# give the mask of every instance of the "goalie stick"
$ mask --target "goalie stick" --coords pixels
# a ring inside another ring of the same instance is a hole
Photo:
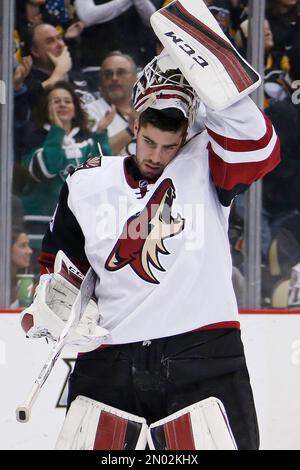
[[[93,269],[91,267],[87,273],[82,282],[80,289],[72,307],[69,318],[62,332],[53,347],[49,356],[40,373],[36,379],[30,392],[23,404],[19,405],[16,410],[16,416],[18,422],[25,423],[29,421],[32,407],[36,400],[43,386],[51,372],[56,362],[68,340],[68,335],[72,327],[78,325],[84,311],[93,295],[97,276]]]

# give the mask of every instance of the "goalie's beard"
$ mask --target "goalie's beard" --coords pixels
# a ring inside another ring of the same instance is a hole
[[[164,170],[164,167],[161,167],[161,170],[156,173],[154,174],[156,175],[150,175],[142,170],[141,166],[137,159],[136,155],[133,155],[127,162],[127,170],[132,177],[136,180],[146,179],[150,182],[156,182],[156,180],[160,177]],[[150,160],[149,163],[151,164]]]
[[[161,165],[156,165],[150,160],[145,160],[141,163],[137,162],[137,164],[140,172],[143,176],[145,178],[150,181],[155,181],[160,177],[164,170],[164,167]]]

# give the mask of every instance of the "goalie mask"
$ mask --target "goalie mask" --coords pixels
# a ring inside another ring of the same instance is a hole
[[[179,109],[188,120],[190,125],[192,125],[199,106],[199,99],[193,89],[186,80],[169,55],[165,50],[160,55],[154,58],[144,69],[141,76],[135,84],[133,90],[133,103],[136,111],[141,113],[150,107],[159,110]]]

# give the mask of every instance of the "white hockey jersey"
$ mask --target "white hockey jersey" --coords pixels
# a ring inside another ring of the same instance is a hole
[[[41,262],[44,267],[51,268],[56,251],[61,248],[80,267],[91,265],[99,277],[96,288],[99,310],[102,316],[102,326],[111,332],[107,344],[120,344],[170,336],[205,327],[238,326],[238,310],[231,279],[232,265],[227,231],[230,202],[234,196],[276,166],[279,160],[279,143],[271,124],[248,97],[222,112],[207,112],[207,130],[188,141],[155,183],[134,179],[129,170],[131,157],[107,157],[91,160],[66,180],[55,216],[44,240]]]
[[[106,112],[111,110],[111,106],[106,102],[104,98],[100,98],[87,104],[85,108],[88,114],[92,130],[95,132],[98,124],[100,120],[104,117]],[[111,137],[122,131],[128,127],[128,121],[121,114],[117,113],[114,118],[112,122],[108,127],[107,132],[108,130],[108,136]]]

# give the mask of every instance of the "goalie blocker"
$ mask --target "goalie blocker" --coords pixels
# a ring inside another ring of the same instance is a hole
[[[22,312],[21,326],[26,333],[27,337],[34,338],[47,337],[53,341],[57,341],[67,322],[70,316],[72,306],[78,294],[84,276],[63,252],[59,250],[56,256],[53,274],[42,275],[34,297],[33,303]],[[108,331],[100,326],[101,318],[95,298],[92,297],[83,313],[79,323],[75,325],[71,329],[68,336],[68,345],[79,352],[86,352],[94,350],[102,344],[104,339],[109,335]]]
[[[259,75],[237,51],[223,32],[216,20],[202,0],[178,0],[157,11],[152,15],[150,21],[155,33],[186,79],[204,103],[211,109],[222,110],[254,91],[262,83]]]
[[[201,401],[185,408],[153,424],[148,428],[145,419],[88,398],[83,396],[78,396],[71,405],[56,444],[55,450],[145,450],[147,442],[151,450],[236,450],[236,445],[228,421],[225,410],[221,401],[213,397]]]

